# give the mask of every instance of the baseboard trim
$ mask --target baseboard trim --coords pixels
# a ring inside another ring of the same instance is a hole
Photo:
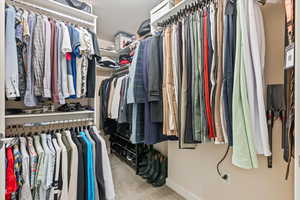
[[[176,192],[187,200],[200,200],[202,199],[198,197],[198,196],[193,193],[189,191],[188,191],[180,185],[179,185],[173,181],[169,178],[167,178],[166,183],[167,186]]]

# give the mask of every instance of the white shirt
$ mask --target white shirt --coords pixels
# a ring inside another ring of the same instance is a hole
[[[62,186],[60,199],[62,200],[65,199],[69,199],[68,188],[68,157],[66,148],[61,138],[61,134],[60,133],[56,133],[58,143],[61,149],[61,154],[62,174],[62,179],[63,183]]]
[[[60,196],[61,191],[59,191],[58,187],[58,183],[60,172],[61,153],[62,151],[61,147],[58,144],[58,142],[56,138],[53,138],[52,141],[54,147],[56,152],[56,162],[55,169],[54,180],[54,184],[55,184],[51,192],[51,193],[58,195],[56,196]],[[52,197],[52,194],[51,195]]]
[[[29,159],[29,155],[27,151],[26,144],[27,143],[25,138],[21,136],[20,141],[20,149],[22,156],[22,174],[24,182],[20,189],[20,194],[19,199],[22,200],[32,200],[32,197],[30,185],[30,179]]]
[[[113,96],[111,109],[111,118],[114,119],[118,119],[119,110],[120,96],[121,87],[122,85],[122,80],[126,77],[124,76],[119,78],[118,77],[117,81]]]
[[[248,19],[249,29],[251,33],[249,32],[250,49],[252,61],[252,66],[254,74],[254,100],[255,104],[253,120],[255,120],[255,130],[254,128],[256,146],[258,154],[262,154],[266,156],[270,156],[271,154],[269,143],[267,122],[266,118],[264,96],[264,92],[263,74],[264,70],[265,58],[265,37],[262,13],[257,3],[253,0],[248,0],[248,11],[249,15]]]
[[[62,54],[61,59],[61,71],[62,75],[61,77],[62,89],[62,93],[64,97],[64,98],[68,98],[70,96],[68,84],[67,65],[66,55],[68,52],[72,52],[72,48],[71,47],[69,31],[64,23],[61,23],[62,33],[62,43],[61,50]]]
[[[70,131],[66,131],[66,135],[72,149],[71,162],[72,163],[68,163],[71,165],[70,179],[69,184],[69,199],[76,199],[77,197],[77,187],[78,169],[78,151],[77,147],[73,141],[71,137],[71,135]]]
[[[44,20],[45,36],[45,56],[44,69],[43,86],[44,90],[43,95],[43,97],[47,98],[51,98],[51,26],[50,24],[47,16],[44,16]]]

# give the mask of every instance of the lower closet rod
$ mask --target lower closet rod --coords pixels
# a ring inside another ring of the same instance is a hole
[[[60,121],[50,121],[46,122],[30,123],[11,125],[6,128],[8,133],[7,136],[22,134],[26,132],[38,132],[48,130],[56,130],[74,127],[80,126],[93,125],[94,125],[94,119],[92,118],[85,118],[83,119],[66,120]],[[33,129],[37,128],[36,129],[36,130]]]

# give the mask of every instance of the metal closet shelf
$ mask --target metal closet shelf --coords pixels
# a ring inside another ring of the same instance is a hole
[[[95,111],[87,110],[86,111],[82,111],[68,112],[51,112],[47,113],[33,114],[21,114],[9,115],[5,115],[6,120],[7,119],[22,118],[41,117],[49,116],[53,116],[70,115],[87,114],[93,114],[94,112]]]

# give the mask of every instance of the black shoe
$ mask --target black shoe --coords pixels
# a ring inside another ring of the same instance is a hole
[[[148,164],[147,160],[143,160],[143,161],[139,163],[139,165],[140,167],[144,167],[148,165]]]
[[[154,162],[154,173],[148,178],[147,182],[151,184],[156,181],[159,176],[161,172],[160,159],[162,158],[158,157]]]
[[[149,171],[151,168],[152,153],[148,153],[147,156],[147,165],[146,169],[142,171],[142,169],[139,174],[141,176],[142,176],[149,172]]]
[[[167,159],[163,159],[162,163],[161,164],[161,173],[157,180],[151,184],[155,187],[159,187],[163,186],[166,182],[167,174]]]
[[[143,178],[147,179],[152,176],[153,176],[153,175],[155,172],[155,162],[157,159],[157,154],[154,154],[154,157],[151,162],[151,169],[148,171],[149,172],[144,175],[143,174]]]

